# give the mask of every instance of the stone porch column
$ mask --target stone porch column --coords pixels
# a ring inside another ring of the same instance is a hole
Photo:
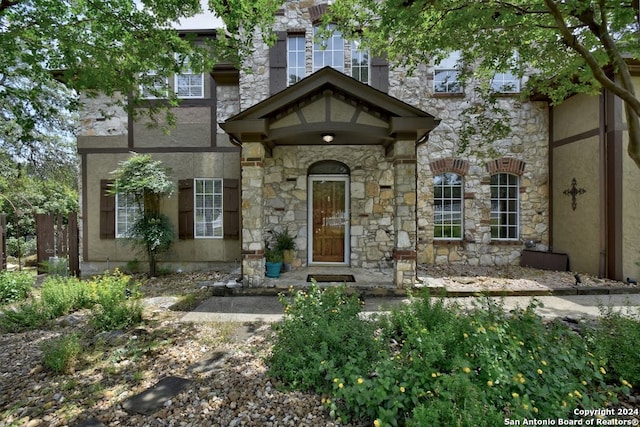
[[[417,264],[416,244],[417,240],[416,207],[416,172],[417,164],[415,146],[415,135],[399,135],[394,147],[394,162],[395,212],[394,279],[394,284],[399,288],[412,287],[415,283]]]
[[[263,211],[264,165],[265,149],[261,142],[243,141],[241,157],[242,189],[242,251],[243,285],[248,286],[261,286],[265,278],[264,239],[264,215]]]

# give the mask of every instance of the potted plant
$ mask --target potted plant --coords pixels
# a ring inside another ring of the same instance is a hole
[[[267,249],[265,253],[266,264],[266,276],[272,278],[276,278],[280,277],[280,273],[282,268],[283,260],[282,253],[276,249]]]
[[[288,225],[280,232],[274,230],[272,233],[275,240],[275,249],[281,253],[283,257],[283,263],[284,271],[291,271],[291,265],[296,247],[295,240],[295,236],[289,235]]]

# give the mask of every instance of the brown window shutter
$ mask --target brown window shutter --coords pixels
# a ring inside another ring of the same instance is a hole
[[[385,57],[380,57],[374,56],[371,60],[370,73],[371,71],[371,86],[383,92],[387,93],[389,89],[389,69],[388,62]]]
[[[113,182],[112,180],[100,180],[100,239],[115,239],[115,196],[108,193]]]
[[[225,179],[223,183],[223,222],[224,238],[231,239],[239,239],[240,235],[240,224],[239,201],[239,179]]]
[[[184,180],[179,180],[179,195],[178,199],[179,219],[179,239],[194,239],[194,184],[192,179],[186,179]]]
[[[270,94],[272,95],[279,92],[287,87],[287,32],[283,31],[276,32],[277,38],[276,42],[270,49],[269,55],[270,69]]]

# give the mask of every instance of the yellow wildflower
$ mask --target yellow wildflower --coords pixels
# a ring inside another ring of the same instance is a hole
[[[431,374],[432,379],[433,378],[437,377],[437,375],[435,372]]]
[[[468,338],[468,334],[467,333],[463,333],[463,336],[465,339]]]
[[[538,413],[538,408],[537,407],[533,407],[533,409],[532,409],[534,413]]]
[[[600,367],[600,371],[604,376],[606,373],[606,371],[604,367]]]
[[[373,424],[374,424],[374,427],[380,427],[382,425],[380,420],[378,419],[376,419]]]
[[[333,381],[335,383],[336,383],[340,380],[338,378],[334,378]]]
[[[540,375],[544,374],[543,373],[543,371],[541,369],[537,369],[537,373]]]
[[[567,406],[567,402],[563,400],[562,402],[562,406],[565,407]]]
[[[463,372],[468,374],[469,372],[470,374],[471,370],[469,367],[464,367],[463,370]]]
[[[488,379],[487,384],[490,388],[491,387],[494,385],[493,381],[489,380]]]
[[[522,406],[524,410],[528,410],[529,408],[528,404],[523,404]]]
[[[357,383],[360,384],[362,384],[364,382],[363,377],[362,379],[361,377],[357,379]]]
[[[583,381],[580,382],[585,386],[587,385],[587,382],[583,380]]]
[[[339,383],[338,386],[341,390],[343,387],[343,383]]]
[[[577,390],[575,390],[574,393],[577,398],[581,399],[582,397],[581,393]]]
[[[513,398],[518,398],[519,396],[520,395],[516,392],[513,392],[512,395]]]
[[[404,393],[405,391],[405,387],[401,386],[400,387],[399,389],[401,393]]]
[[[544,360],[542,360],[541,363],[544,367],[545,366],[547,365],[547,362]]]

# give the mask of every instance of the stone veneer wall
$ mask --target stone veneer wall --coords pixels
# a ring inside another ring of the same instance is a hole
[[[350,167],[350,177],[351,265],[355,267],[372,268],[388,267],[393,254],[394,244],[394,187],[393,164],[385,155],[382,147],[342,146],[332,147],[331,152],[322,146],[296,146],[290,147],[280,146],[273,149],[273,157],[265,158],[264,203],[265,229],[281,231],[285,226],[289,226],[289,232],[296,235],[297,249],[293,266],[305,265],[307,260],[307,172],[310,165],[321,160],[338,160]]]
[[[512,131],[509,137],[494,143],[490,147],[472,146],[464,153],[458,154],[458,134],[462,127],[461,112],[477,100],[471,99],[472,87],[466,87],[466,97],[439,97],[433,94],[433,66],[423,64],[410,75],[403,69],[390,69],[390,95],[419,108],[442,120],[440,125],[431,133],[428,141],[417,149],[418,235],[418,263],[466,263],[474,265],[500,265],[517,263],[523,246],[522,242],[491,242],[490,231],[490,189],[488,184],[490,177],[485,164],[493,158],[512,157],[525,163],[524,173],[520,178],[520,240],[532,239],[537,242],[537,249],[546,250],[549,242],[548,161],[548,112],[546,102],[521,102],[515,96],[506,96],[499,101],[501,106],[511,111],[510,124]],[[433,177],[429,164],[443,158],[460,158],[469,162],[468,174],[464,176],[464,240],[457,242],[433,242],[433,215],[432,190]],[[259,41],[256,52],[250,60],[252,74],[240,73],[241,108],[245,109],[269,97],[269,67],[265,44]],[[325,1],[302,0],[286,2],[283,15],[277,18],[276,31],[305,28],[307,36],[307,51],[311,52],[312,28],[308,8]],[[382,256],[392,244],[381,243],[380,250],[376,251],[369,236],[351,241],[355,265],[372,265],[376,256]],[[286,220],[284,213],[271,209],[270,224]],[[360,220],[361,224],[352,223],[352,235],[357,235],[368,221]],[[339,154],[335,160],[350,159],[352,152],[347,152],[342,159]],[[380,233],[375,224],[368,235]],[[284,179],[294,177],[293,171],[282,175]],[[311,73],[311,60],[307,60],[307,73]],[[306,230],[298,230],[298,236],[305,235]],[[306,243],[299,240],[298,247],[305,247]],[[280,185],[291,186],[291,182],[284,181]],[[303,180],[306,171],[298,170]],[[371,254],[362,259],[363,252]],[[300,190],[304,184],[296,183]],[[279,166],[275,159],[273,166]]]

